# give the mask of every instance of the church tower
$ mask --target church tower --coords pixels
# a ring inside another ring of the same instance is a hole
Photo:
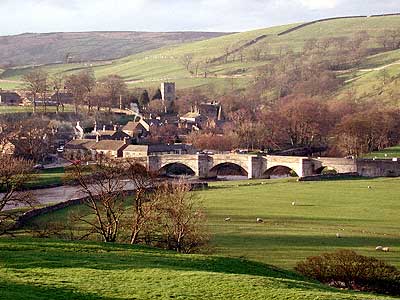
[[[163,82],[161,85],[161,90],[162,100],[169,102],[176,100],[176,96],[175,83],[169,82]]]

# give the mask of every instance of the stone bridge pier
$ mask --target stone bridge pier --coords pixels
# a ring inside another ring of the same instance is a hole
[[[216,177],[219,171],[223,168],[231,168],[236,170],[240,170],[241,174],[246,174],[249,179],[264,178],[268,178],[278,169],[285,169],[287,172],[294,171],[298,177],[302,177],[320,174],[324,168],[329,168],[334,170],[338,173],[357,173],[361,176],[369,177],[390,176],[400,176],[400,161],[394,160],[377,160],[357,159],[335,158],[316,158],[285,156],[265,156],[234,154],[216,154],[212,155],[202,154],[194,155],[164,155],[143,157],[137,158],[138,162],[146,167],[151,171],[165,173],[170,166],[177,165],[191,170],[194,175],[203,179]]]

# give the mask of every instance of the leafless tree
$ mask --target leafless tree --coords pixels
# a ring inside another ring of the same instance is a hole
[[[37,96],[40,95],[43,97],[43,101],[45,101],[45,95],[48,88],[47,79],[48,81],[48,73],[40,69],[34,69],[34,70],[30,72],[23,76],[23,80],[25,83],[25,87],[28,92],[32,94],[33,100],[33,113],[36,113],[37,103]]]
[[[89,208],[89,214],[79,216],[79,220],[89,225],[90,231],[85,235],[97,234],[101,236],[104,242],[113,242],[117,241],[118,235],[123,225],[123,219],[126,209],[128,198],[125,190],[126,184],[124,180],[124,170],[122,165],[115,161],[104,159],[99,159],[95,165],[87,166],[83,166],[80,164],[74,164],[72,173],[68,176],[77,182],[82,193],[85,194],[84,204]]]
[[[185,54],[181,57],[180,61],[188,72],[190,69],[191,64],[193,60],[193,54],[189,53],[186,54]]]
[[[33,178],[32,163],[26,160],[12,157],[11,155],[0,155],[0,236],[12,228],[13,225],[16,218],[15,212],[8,211],[13,208],[23,206],[32,206],[35,202],[35,201],[31,193],[27,192],[21,191],[26,183]]]
[[[92,70],[84,70],[79,73],[70,75],[71,76],[66,77],[65,81],[65,85],[69,92],[71,92],[74,97],[75,112],[77,115],[79,105],[87,104],[89,112],[91,109],[90,95],[95,85],[96,81]]]

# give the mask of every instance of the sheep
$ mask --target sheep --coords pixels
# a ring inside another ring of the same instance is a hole
[[[374,249],[377,251],[382,251],[383,247],[384,246],[378,246]]]
[[[224,221],[226,222],[230,222],[231,220],[231,218],[227,217],[229,218],[225,218]]]
[[[390,250],[390,248],[388,247],[383,247],[382,250],[384,252],[389,252]]]
[[[368,189],[372,189],[372,187],[370,186],[368,186]]]
[[[296,206],[296,202],[294,200],[292,203],[292,206]]]
[[[259,218],[257,218],[256,221],[258,223],[262,223],[265,221],[263,219]]]
[[[340,233],[336,233],[336,238],[341,238],[341,237]]]

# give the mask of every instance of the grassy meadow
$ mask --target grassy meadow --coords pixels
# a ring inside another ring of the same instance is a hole
[[[212,235],[212,249],[215,254],[227,256],[244,258],[292,270],[297,262],[309,256],[339,249],[352,249],[362,254],[382,258],[400,268],[400,236],[399,232],[400,216],[400,203],[398,199],[400,192],[400,179],[384,178],[385,179],[325,181],[321,182],[298,182],[293,179],[237,182],[221,182],[211,183],[208,190],[197,192],[199,200],[206,210],[208,218],[208,226]],[[62,210],[48,215],[39,217],[33,222],[40,224],[51,222],[67,222],[69,217],[74,210],[87,209],[81,206]],[[388,246],[393,250],[388,253],[376,252],[375,247],[379,245]],[[265,222],[261,224],[256,223],[256,218],[262,218]],[[223,220],[228,217],[232,219],[229,223]],[[341,238],[336,238],[336,233],[340,234]],[[294,207],[291,202],[297,202]]]
[[[51,240],[19,239],[0,239],[0,299],[10,300],[28,299],[32,300],[47,299],[67,300],[74,299],[102,299],[106,300],[127,299],[275,299],[344,300],[391,299],[384,296],[336,290],[305,279],[289,271],[284,271],[261,263],[217,256],[195,255],[182,255],[171,252],[125,245],[111,245],[82,242],[66,242]]]

